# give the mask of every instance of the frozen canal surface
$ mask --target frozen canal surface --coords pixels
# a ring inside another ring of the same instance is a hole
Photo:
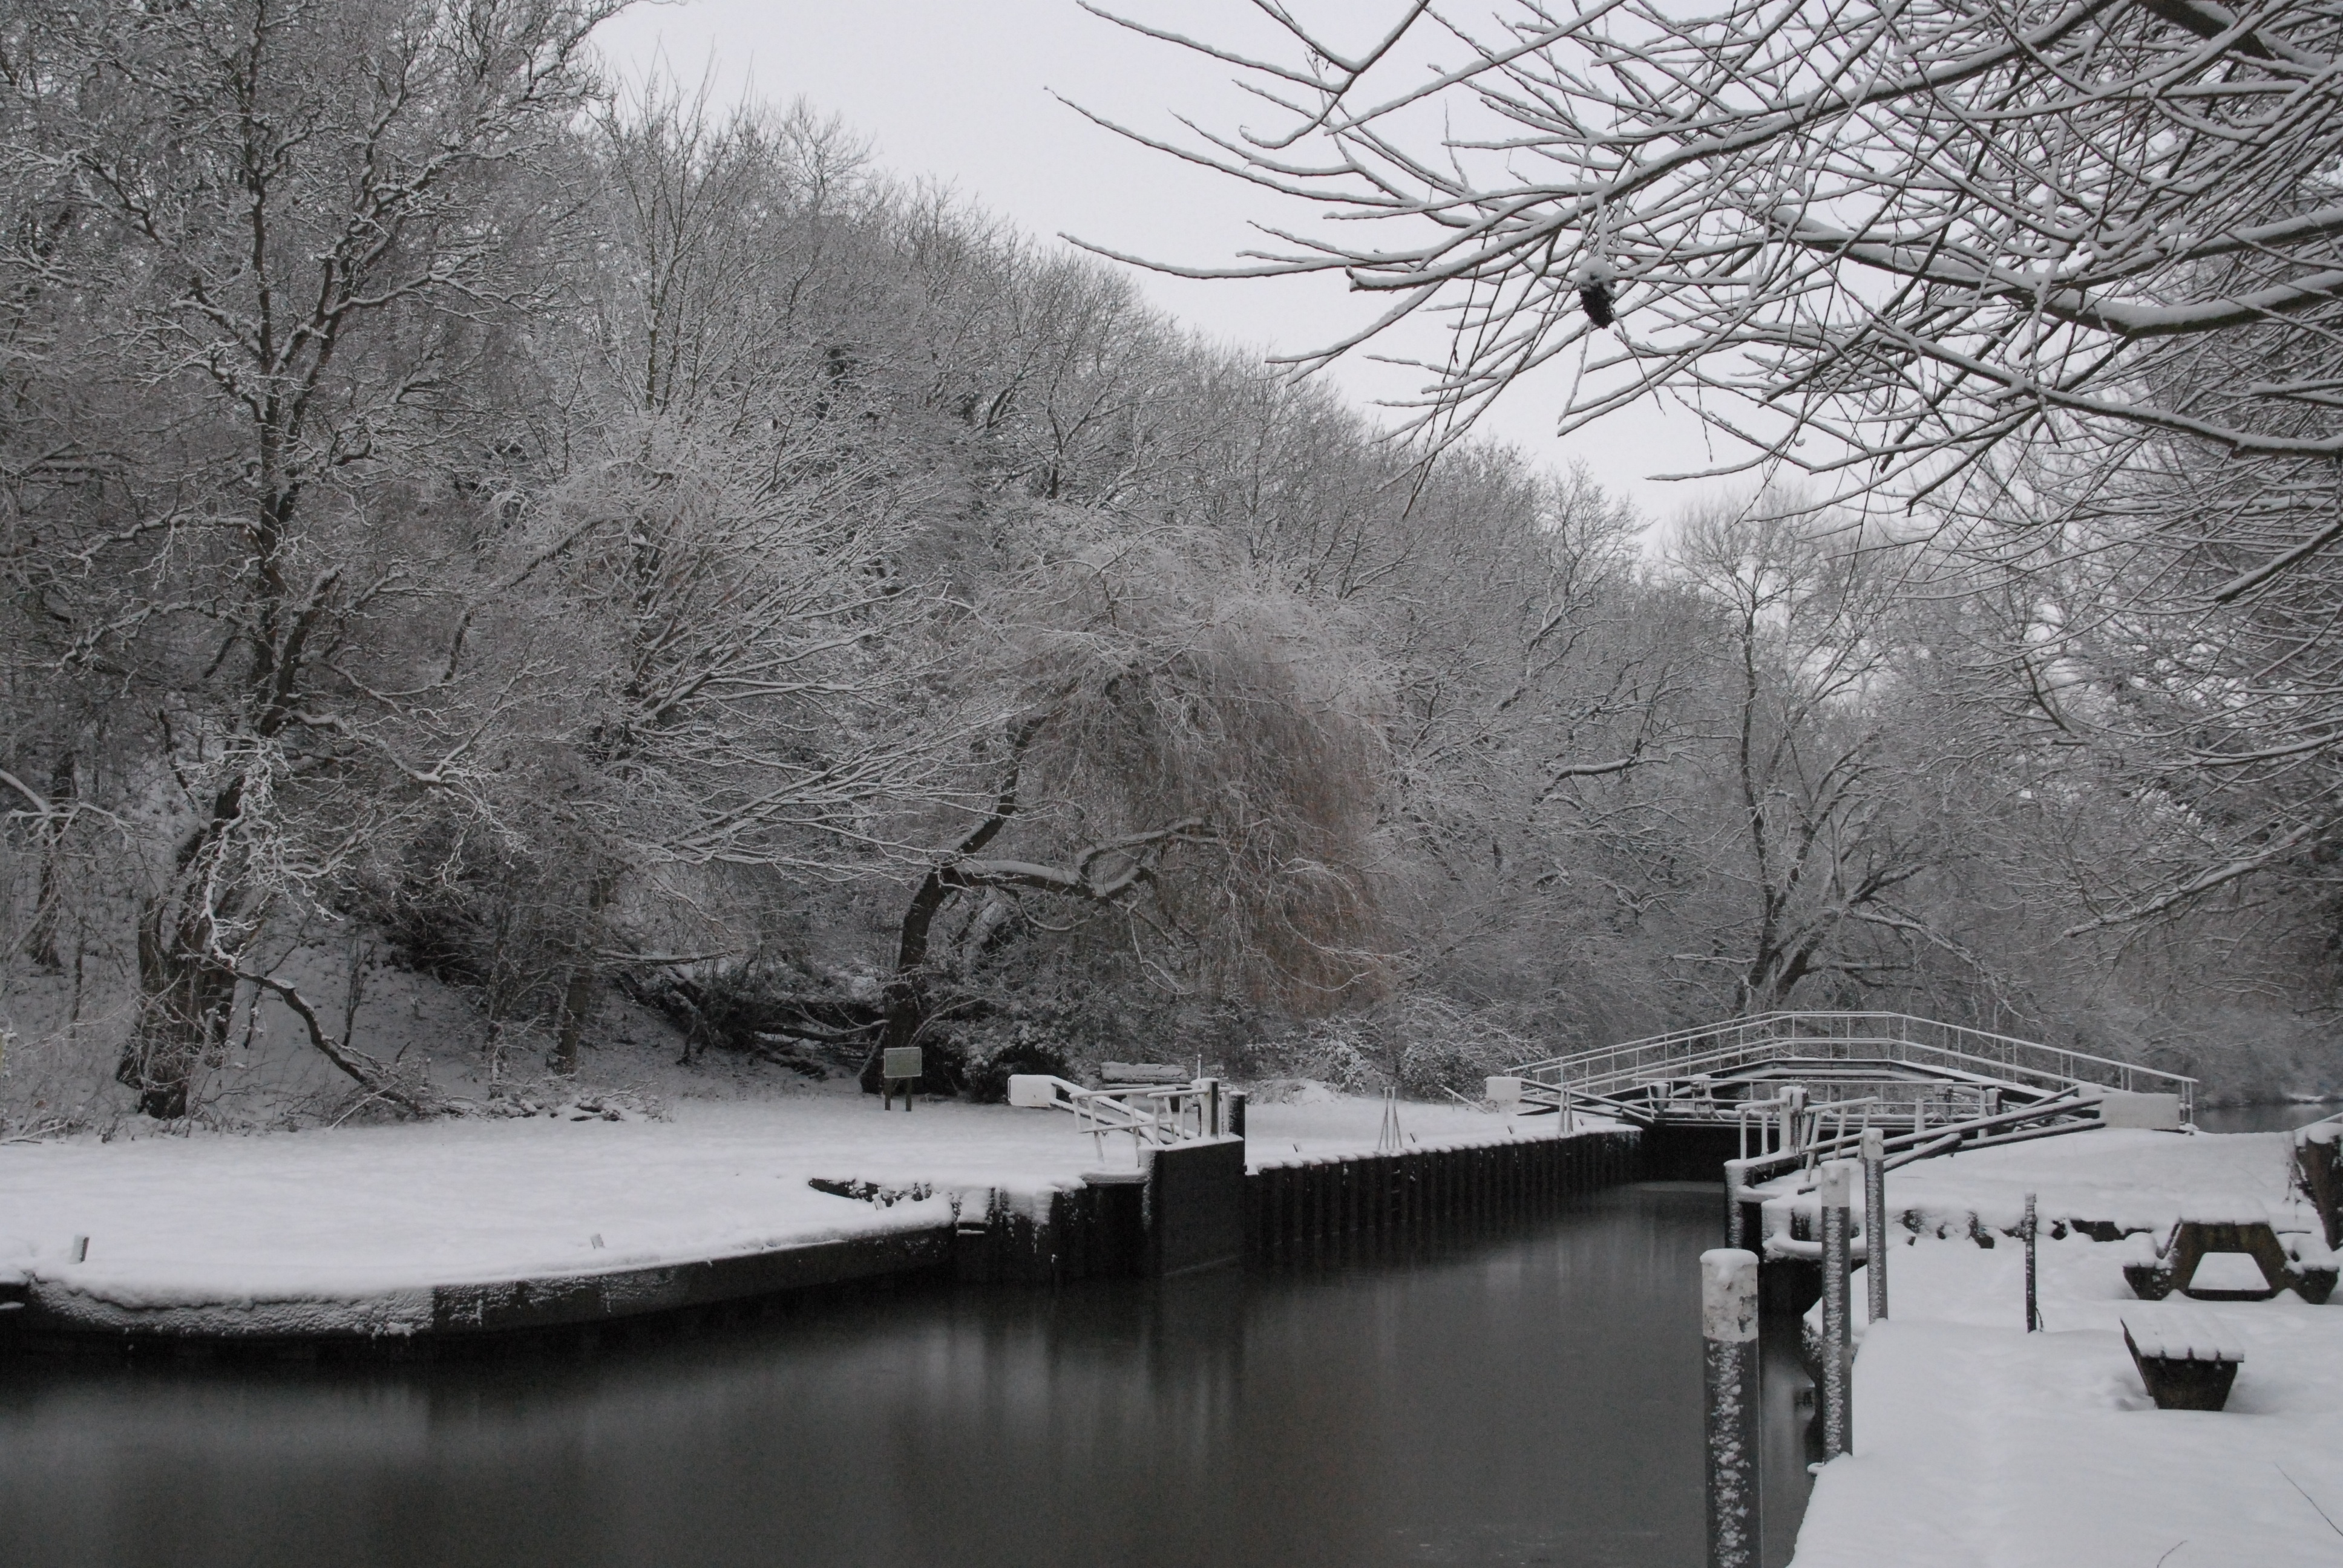
[[[1704,1558],[1696,1253],[1717,1243],[1720,1198],[1713,1188],[1652,1184],[1589,1198],[1559,1220],[1402,1262],[1049,1291],[931,1288],[799,1304],[757,1322],[497,1362],[354,1366],[140,1364],[24,1358],[0,1363],[0,1563],[129,1565],[757,1564],[759,1568],[1052,1568],[1056,1565],[1685,1564]],[[1789,1407],[1795,1375],[1779,1358],[1769,1367],[1768,1561],[1785,1561],[1805,1488]]]

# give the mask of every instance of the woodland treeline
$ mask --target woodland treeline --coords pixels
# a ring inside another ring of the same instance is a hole
[[[943,1082],[981,1091],[1010,1068],[1161,1057],[1439,1093],[1523,1055],[1780,1005],[1906,1008],[2206,1073],[2230,1091],[2328,1086],[2321,1039],[2335,922],[2325,830],[2227,875],[2254,814],[2302,774],[2207,775],[2183,756],[2270,627],[2266,605],[2175,620],[2148,588],[2218,564],[2121,547],[2036,554],[1956,547],[1923,516],[1805,512],[1793,491],[1719,492],[1656,531],[1586,478],[1487,443],[1429,448],[1148,308],[1119,271],[1011,233],[970,205],[882,174],[853,133],[804,107],[718,112],[665,85],[616,89],[596,76],[592,8],[557,0],[196,0],[0,6],[0,501],[2,1110],[12,1126],[245,1113],[256,1039],[333,1070],[317,1111],[445,1110],[451,1063],[478,1080],[579,1072],[620,1004],[665,1014],[683,1050],[851,1072],[885,1042],[922,1044]],[[391,970],[461,993],[471,1032],[419,1054],[365,1002]]]

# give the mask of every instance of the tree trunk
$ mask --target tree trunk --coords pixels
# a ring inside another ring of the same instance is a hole
[[[878,1041],[865,1061],[859,1079],[864,1093],[881,1092],[884,1050],[916,1044],[930,1016],[925,973],[933,920],[955,890],[946,879],[953,863],[985,848],[1017,813],[1023,756],[1051,716],[1046,712],[1021,719],[1011,730],[1003,776],[991,813],[974,826],[946,859],[930,869],[916,891],[900,926],[897,968],[884,996],[885,1023]]]
[[[75,784],[75,756],[71,749],[62,752],[51,774],[48,812],[38,829],[42,855],[36,904],[32,924],[21,949],[27,959],[38,968],[55,973],[63,970],[57,941],[64,890],[60,861],[63,850],[65,802],[73,795]]]
[[[574,1076],[578,1070],[580,1041],[584,1022],[590,1016],[597,996],[605,913],[615,892],[616,870],[607,866],[597,870],[589,886],[587,928],[572,962],[560,1005],[556,1045],[550,1064],[556,1073],[564,1077]]]
[[[174,918],[170,898],[149,899],[142,908],[138,936],[141,1006],[136,1026],[117,1063],[116,1080],[137,1092],[140,1111],[157,1120],[177,1120],[188,1113],[191,1078],[199,1062],[226,1041],[237,982],[233,969],[212,957],[206,936],[209,924],[205,911],[184,910]]]
[[[859,1079],[865,1093],[880,1093],[882,1087],[883,1053],[889,1049],[916,1045],[929,1019],[929,1000],[924,973],[933,920],[952,891],[945,883],[940,867],[930,871],[916,892],[901,923],[897,967],[884,995],[885,1021],[879,1039],[866,1060]]]

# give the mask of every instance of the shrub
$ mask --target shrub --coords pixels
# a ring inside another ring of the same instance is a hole
[[[984,1058],[969,1062],[964,1078],[966,1095],[978,1103],[999,1103],[1006,1101],[1010,1077],[1016,1074],[1041,1074],[1070,1078],[1072,1071],[1064,1054],[1050,1043],[1030,1038],[1016,1038]]]

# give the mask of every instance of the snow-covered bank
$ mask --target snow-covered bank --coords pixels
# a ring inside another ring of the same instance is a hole
[[[2103,1221],[2162,1230],[2186,1207],[2258,1202],[2283,1232],[2312,1222],[2289,1192],[2289,1140],[2282,1134],[2182,1136],[2108,1131],[1962,1155],[1890,1174],[1889,1207],[1922,1225],[1889,1229],[1890,1322],[1866,1333],[1855,1364],[1855,1453],[1829,1465],[1818,1480],[1799,1540],[1795,1568],[1895,1563],[1901,1568],[1970,1565],[2333,1564],[2343,1555],[2343,1304],[2311,1307],[2288,1291],[2270,1302],[2203,1303],[2243,1344],[2247,1355],[2224,1412],[2157,1412],[2145,1392],[2123,1341],[2118,1320],[2136,1302],[2120,1268],[2137,1244],[2048,1235],[2053,1220]],[[2038,1284],[2046,1332],[2023,1332],[2023,1251],[2006,1235],[1987,1250],[1966,1237],[1971,1212],[1990,1231],[2016,1221],[2026,1191],[2036,1191],[2044,1221]]]
[[[89,1138],[0,1147],[0,1279],[25,1275],[44,1302],[92,1318],[210,1308],[249,1313],[274,1302],[308,1332],[415,1332],[417,1302],[439,1287],[649,1269],[945,1227],[1004,1200],[1029,1211],[1051,1191],[1081,1186],[1084,1171],[1135,1164],[1128,1139],[1108,1139],[1101,1151],[1062,1113],[925,1101],[908,1115],[847,1090],[758,1102],[679,1103],[670,1121],[492,1120],[240,1136],[196,1135],[104,1142]],[[1261,1105],[1251,1117],[1254,1163],[1374,1149],[1383,1121],[1381,1101],[1303,1094],[1296,1103]],[[1410,1104],[1400,1114],[1411,1148],[1553,1135],[1554,1121]],[[882,1188],[894,1201],[876,1203],[814,1188],[812,1181]]]
[[[2035,1192],[2045,1226],[2064,1219],[2157,1232],[2168,1228],[2184,1204],[2232,1197],[2266,1203],[2275,1214],[2291,1204],[2291,1136],[2283,1133],[2184,1135],[2123,1129],[2104,1129],[1919,1161],[1889,1175],[1888,1201],[1896,1214],[1916,1213],[1930,1226],[1962,1223],[1974,1212],[1985,1226],[2006,1229],[2018,1224],[2026,1192]],[[2315,1229],[2306,1208],[2298,1218],[2303,1230]]]

